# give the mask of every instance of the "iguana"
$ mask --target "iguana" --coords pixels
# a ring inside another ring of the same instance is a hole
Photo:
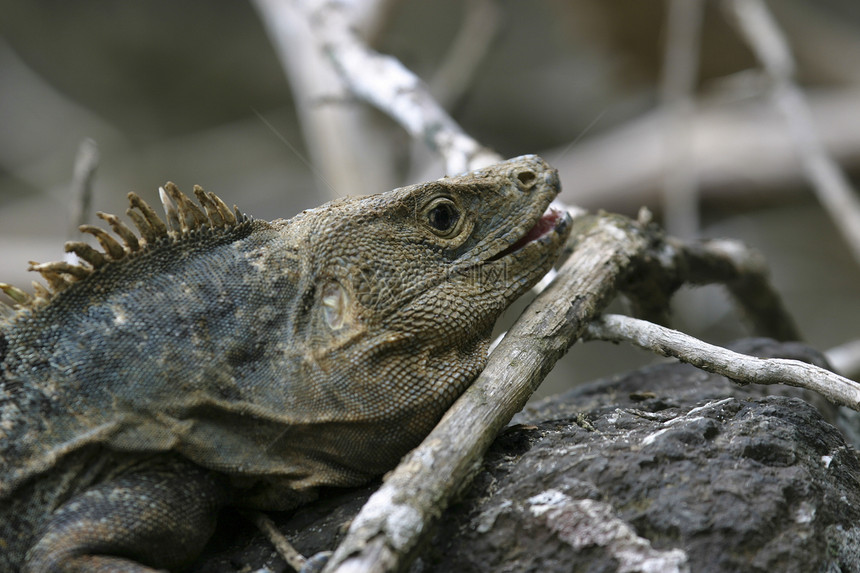
[[[160,190],[166,221],[134,193],[127,212],[138,233],[114,216],[98,213],[115,234],[94,226],[81,227],[100,242],[100,251],[80,241],[65,244],[82,262],[32,264],[48,281],[31,295],[3,283],[0,288],[17,303],[0,320],[0,571],[142,571],[182,569],[196,556],[212,532],[219,507],[227,505],[284,511],[312,499],[318,486],[353,486],[385,472],[422,439],[484,366],[492,326],[502,311],[550,269],[571,226],[568,215],[548,206],[559,190],[558,174],[537,156],[523,156],[471,173],[366,197],[336,200],[287,220],[261,221],[229,208],[215,195],[194,187],[199,206],[170,183]]]

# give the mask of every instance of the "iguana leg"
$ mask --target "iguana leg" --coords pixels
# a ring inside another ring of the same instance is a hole
[[[175,569],[186,565],[197,556],[214,530],[218,510],[227,500],[228,490],[223,477],[188,463],[173,461],[134,470],[91,488],[72,498],[54,512],[43,528],[36,544],[28,553],[24,571],[28,573],[117,572],[150,572],[160,569]]]

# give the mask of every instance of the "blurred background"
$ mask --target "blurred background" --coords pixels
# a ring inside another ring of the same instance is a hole
[[[467,133],[506,156],[539,152],[560,169],[565,203],[634,215],[645,205],[660,219],[666,212],[661,194],[667,172],[679,162],[689,167],[699,194],[694,221],[666,221],[684,234],[739,238],[766,255],[777,287],[809,342],[823,351],[860,338],[860,267],[806,181],[783,117],[773,108],[759,64],[717,3],[706,1],[694,38],[693,105],[684,117],[685,145],[668,144],[661,114],[666,102],[667,1],[661,0],[433,0],[386,0],[385,14],[368,34],[375,49],[394,55],[425,81]],[[244,2],[211,3],[200,0],[151,0],[147,2],[0,0],[0,280],[23,287],[31,283],[26,262],[60,260],[72,226],[70,189],[76,154],[85,138],[97,142],[100,156],[93,184],[93,210],[124,214],[127,191],[136,191],[153,204],[158,186],[171,179],[187,192],[197,183],[258,218],[287,217],[337,196],[375,191],[444,175],[439,164],[378,112],[367,112],[380,131],[366,139],[367,147],[386,146],[387,171],[367,170],[334,185],[318,168],[320,150],[308,149],[296,82],[287,77],[255,5]],[[855,0],[780,0],[769,4],[794,53],[797,79],[807,95],[820,137],[856,184],[860,170],[860,4]],[[681,296],[674,326],[716,344],[747,335],[744,324],[721,289],[708,287]],[[645,352],[599,343],[577,344],[540,391],[544,394],[656,360]],[[316,94],[310,106],[363,106],[342,93]]]

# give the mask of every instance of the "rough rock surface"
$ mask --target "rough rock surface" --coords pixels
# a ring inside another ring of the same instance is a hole
[[[443,515],[434,538],[417,558],[412,571],[609,572],[693,571],[698,572],[860,572],[860,457],[828,420],[838,420],[837,409],[821,402],[821,413],[793,389],[758,387],[739,387],[727,379],[678,364],[662,364],[613,379],[596,382],[530,406],[495,443],[480,474],[462,499]],[[347,521],[371,492],[373,487],[337,493],[290,516],[281,516],[280,526],[305,554],[333,548]],[[230,549],[202,563],[196,571],[237,571],[241,565],[266,566],[273,571],[289,570],[258,535],[246,533]],[[760,355],[799,358],[820,362],[820,356],[800,345],[777,345],[761,340],[744,342],[737,350]],[[226,536],[215,541],[223,548]]]

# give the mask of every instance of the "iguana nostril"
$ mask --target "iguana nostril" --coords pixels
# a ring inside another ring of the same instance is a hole
[[[522,190],[527,190],[534,186],[537,177],[535,173],[529,170],[530,171],[522,171],[517,174],[517,178],[522,185]]]

